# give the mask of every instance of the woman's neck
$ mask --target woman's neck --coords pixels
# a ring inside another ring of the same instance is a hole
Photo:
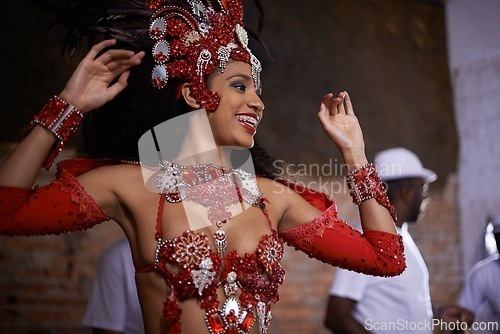
[[[223,147],[216,145],[215,149],[210,150],[187,156],[185,153],[187,152],[192,153],[192,150],[185,151],[176,158],[173,162],[182,165],[193,165],[212,164],[228,168],[232,168],[231,158],[231,154],[232,148],[228,147]]]

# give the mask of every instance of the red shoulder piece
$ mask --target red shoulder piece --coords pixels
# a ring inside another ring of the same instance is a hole
[[[337,217],[336,208],[332,206],[310,222],[288,230],[280,232],[280,237],[289,245],[323,262],[346,269],[376,276],[393,276],[401,274],[406,267],[403,244],[401,236],[378,231],[366,230],[362,234]]]
[[[324,193],[306,187],[300,184],[278,179],[277,181],[285,185],[300,195],[311,204],[322,211],[324,211],[334,205],[334,201],[330,197]]]
[[[109,219],[94,200],[79,183],[76,177],[94,168],[106,165],[120,163],[115,161],[83,159],[66,160],[59,164],[55,179],[48,185],[31,189],[9,187],[0,187],[0,233],[10,235],[25,235],[58,234],[66,232],[86,230],[96,224]]]

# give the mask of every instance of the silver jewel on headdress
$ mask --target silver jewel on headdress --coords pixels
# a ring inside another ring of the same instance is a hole
[[[249,37],[248,39],[248,34],[244,27],[239,24],[236,24],[235,29],[236,36],[237,36],[239,41],[244,48],[247,49],[248,47]]]
[[[199,32],[200,30],[201,35],[205,36],[209,31],[211,28],[211,26],[205,22],[201,22],[198,26]]]
[[[204,72],[208,66],[210,61],[212,57],[212,55],[210,51],[206,49],[205,49],[201,51],[197,61],[197,75],[200,76],[200,81],[202,80]]]
[[[199,270],[192,270],[191,272],[193,283],[198,290],[198,294],[201,296],[204,289],[211,284],[215,276],[215,272],[211,271],[213,264],[212,260],[208,257],[202,259]]]
[[[252,70],[252,77],[257,91],[260,95],[262,89],[261,86],[260,74],[262,70],[262,66],[260,62],[256,56],[252,53],[248,46],[249,41],[248,34],[244,27],[240,24],[236,24],[235,29],[235,33],[240,43],[246,50],[250,55],[250,63]]]
[[[166,20],[162,17],[158,17],[151,23],[149,31],[150,38],[157,40],[164,38],[166,32],[167,26]]]
[[[170,53],[170,47],[167,41],[162,40],[164,41],[158,41],[153,48],[153,57],[156,63],[160,64],[164,64],[168,60]]]
[[[189,46],[192,43],[199,40],[201,37],[200,33],[196,31],[192,30],[193,31],[189,31],[184,37],[184,44],[185,46]]]
[[[199,22],[201,22],[205,21],[206,17],[206,10],[207,10],[203,3],[199,0],[187,0],[192,9],[192,12],[196,17]]]
[[[167,84],[169,77],[168,72],[166,68],[162,63],[161,65],[157,65],[153,68],[152,72],[152,76],[153,85],[158,88],[162,88]]]
[[[254,83],[254,84],[259,95],[260,95],[262,88],[261,83],[260,74],[262,70],[262,66],[260,62],[256,56],[251,53],[251,60],[252,76]]]
[[[238,47],[235,43],[230,43],[226,46],[222,46],[218,49],[217,54],[220,68],[222,73],[224,73],[226,67],[229,60],[230,56],[232,50]]]

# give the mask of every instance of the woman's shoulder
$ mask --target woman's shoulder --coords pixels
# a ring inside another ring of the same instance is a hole
[[[103,170],[114,171],[135,171],[140,170],[139,163],[135,162],[115,159],[102,159],[80,158],[75,158],[71,159],[67,159],[62,161],[58,163],[58,172],[65,171],[70,173],[74,176],[77,177],[81,175],[97,169]]]
[[[112,207],[108,211],[116,219],[116,213],[117,203],[125,206],[129,209],[135,205],[134,203],[144,203],[145,200],[149,200],[156,194],[146,188],[142,171],[141,166],[138,164],[120,160],[94,159],[71,159],[60,162],[58,173],[65,175],[72,174],[86,190],[89,194],[95,198],[100,205],[106,207]]]
[[[257,177],[257,183],[259,188],[265,197],[271,197],[277,195],[291,194],[295,191],[289,187],[281,181],[268,178],[264,177]]]
[[[270,198],[284,198],[291,196],[290,198],[295,199],[302,198],[317,208],[323,211],[335,203],[326,193],[307,187],[303,183],[280,179],[273,180],[268,178],[258,177],[257,179],[258,185],[265,197]]]
[[[103,159],[86,159],[78,158],[76,159],[70,159],[61,161],[58,165],[58,169],[56,177],[60,175],[71,175],[87,185],[99,186],[117,190],[123,187],[135,186],[143,182],[140,164],[121,160]]]

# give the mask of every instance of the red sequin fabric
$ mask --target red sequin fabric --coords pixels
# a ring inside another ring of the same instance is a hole
[[[280,232],[280,237],[289,245],[308,254],[309,256],[338,267],[376,276],[395,276],[401,274],[406,267],[404,255],[404,248],[401,236],[384,232],[369,230],[364,230],[362,234],[343,221],[338,217],[335,205],[332,206],[310,222],[289,230]]]
[[[347,184],[350,191],[350,194],[355,204],[359,205],[363,202],[369,199],[374,199],[388,210],[395,223],[397,220],[395,209],[388,199],[387,193],[373,163],[370,163],[352,172],[347,175]]]
[[[109,219],[94,200],[78,182],[74,175],[63,168],[59,168],[56,178],[49,185],[27,189],[11,187],[0,187],[0,233],[10,235],[35,235],[58,234],[69,232],[86,230],[101,222]]]
[[[212,248],[206,235],[191,231],[186,231],[183,235],[172,240],[159,241],[155,263],[155,270],[161,274],[171,289],[171,294],[165,302],[163,313],[171,325],[170,333],[179,333],[182,312],[179,303],[193,298],[199,300],[200,306],[206,313],[205,319],[210,333],[248,333],[257,322],[262,333],[266,333],[271,316],[271,307],[279,298],[278,290],[284,279],[284,271],[280,264],[283,254],[283,244],[275,230],[269,235],[262,236],[255,253],[240,256],[233,250],[221,258]],[[223,304],[218,300],[217,292],[218,286],[223,286],[225,291],[226,299]],[[171,269],[173,264],[180,269],[174,274]]]
[[[41,125],[53,133],[58,140],[50,152],[44,163],[44,169],[49,170],[58,154],[61,152],[65,144],[71,135],[76,132],[79,125],[83,121],[83,116],[80,111],[70,104],[56,95],[49,100],[41,111],[36,115],[26,130],[26,134],[37,124]]]

